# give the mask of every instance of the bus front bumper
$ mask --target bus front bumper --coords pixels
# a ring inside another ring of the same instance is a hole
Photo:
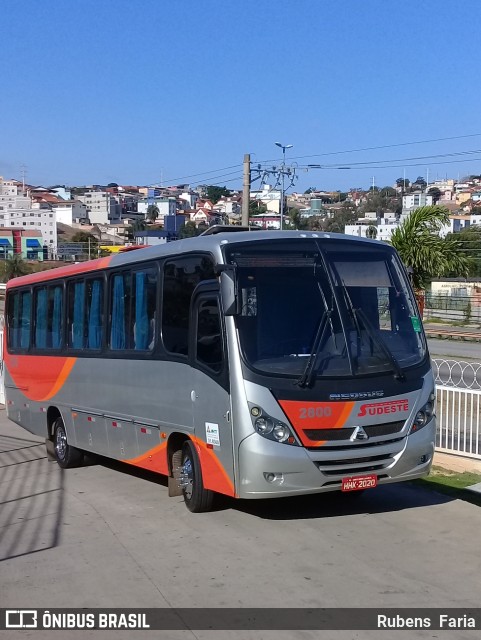
[[[239,447],[239,467],[238,497],[251,499],[290,496],[340,490],[343,478],[370,475],[376,475],[378,485],[414,479],[427,475],[432,464],[436,426],[435,419],[417,432],[393,442],[380,442],[359,446],[353,446],[349,449],[309,450],[299,447],[274,442],[254,433],[242,441]]]

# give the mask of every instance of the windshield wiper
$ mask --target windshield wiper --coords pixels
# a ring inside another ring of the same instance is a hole
[[[360,318],[369,336],[373,341],[381,350],[391,364],[395,373],[395,378],[400,381],[405,381],[405,376],[397,360],[388,348],[384,343],[381,337],[377,334],[376,330],[362,309],[355,309],[353,305],[346,286],[344,282],[341,279],[341,284],[345,298],[351,312],[356,328],[359,342],[361,338],[361,333],[358,318]]]
[[[384,343],[381,337],[377,333],[374,327],[362,309],[353,309],[354,313],[360,317],[369,336],[381,350],[390,362],[395,372],[395,378],[400,381],[405,381],[405,376],[398,362],[387,346]]]
[[[326,330],[330,323],[332,328],[331,319],[332,310],[326,310],[326,312],[320,320],[312,348],[312,349],[302,376],[294,383],[301,387],[309,387],[312,382],[315,366],[320,350]]]

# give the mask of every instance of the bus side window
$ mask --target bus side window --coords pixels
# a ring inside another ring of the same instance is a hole
[[[111,280],[111,299],[110,322],[110,349],[115,350],[130,349],[133,338],[133,324],[130,319],[131,285],[132,278],[130,273],[124,273],[120,274],[115,274]]]
[[[76,282],[70,282],[68,288],[68,347],[76,349],[80,349],[84,347],[85,339],[85,281],[78,281]]]
[[[103,279],[96,278],[92,280],[87,280],[87,342],[86,347],[90,349],[100,349],[102,345],[103,329],[103,290],[104,286]]]
[[[200,301],[198,307],[197,325],[196,356],[197,361],[217,373],[222,370],[223,358],[223,351],[221,327],[219,310],[217,298],[205,298]]]
[[[48,340],[48,346],[54,349],[62,348],[62,329],[63,307],[63,289],[61,285],[56,285],[48,288],[48,316],[47,320],[48,326],[47,332]]]
[[[8,347],[12,349],[16,349],[20,347],[20,292],[17,292],[9,294],[8,305],[7,325],[8,335]]]
[[[137,350],[150,350],[154,349],[155,337],[156,301],[156,272],[153,268],[148,270],[136,272],[134,278],[134,286],[135,286],[132,316],[133,322],[133,330],[134,348]]]
[[[30,344],[31,322],[31,301],[32,295],[30,291],[25,291],[21,293],[20,331],[20,348],[27,349]]]
[[[48,312],[47,291],[47,287],[42,287],[35,290],[35,324],[34,341],[35,347],[42,349],[47,348],[47,322]]]

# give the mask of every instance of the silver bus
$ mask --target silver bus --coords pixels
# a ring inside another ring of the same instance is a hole
[[[47,449],[64,468],[81,464],[85,452],[106,456],[168,476],[169,495],[181,495],[192,512],[209,510],[217,493],[239,498],[271,498],[334,491],[357,492],[387,483],[417,478],[430,472],[435,440],[434,385],[427,345],[415,299],[404,268],[394,248],[381,242],[325,233],[250,231],[231,233],[223,231],[12,279],[8,284],[6,298],[5,371],[7,417],[31,432],[46,438]]]

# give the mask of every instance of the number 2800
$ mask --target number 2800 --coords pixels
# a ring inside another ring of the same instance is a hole
[[[332,416],[331,415],[332,412],[330,407],[315,407],[305,408],[305,407],[300,409],[300,419],[313,418],[319,418]]]

